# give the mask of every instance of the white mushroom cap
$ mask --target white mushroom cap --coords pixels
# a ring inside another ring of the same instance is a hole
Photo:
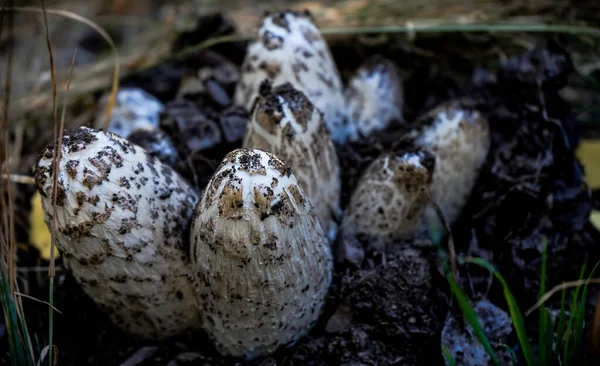
[[[315,106],[322,112],[333,141],[343,142],[347,139],[348,127],[341,79],[327,44],[312,20],[309,14],[285,11],[278,13],[270,14],[265,17],[259,30],[259,39],[250,45],[242,68],[240,81],[236,87],[234,102],[251,110],[259,91],[260,85],[265,79],[269,80],[276,86],[288,82],[304,93]]]
[[[142,89],[136,88],[122,88],[117,92],[115,104],[113,108],[109,125],[108,130],[126,139],[135,130],[139,128],[159,128],[160,114],[164,109],[164,105],[156,98]],[[97,129],[104,128],[105,118],[105,112],[109,101],[110,93],[106,93],[100,100],[98,104],[98,110],[94,126]]]
[[[403,122],[403,88],[396,66],[390,61],[378,55],[369,58],[356,72],[349,82],[345,92],[348,114],[353,132],[350,135],[352,140],[356,140],[360,136],[365,137],[376,131],[386,129],[392,121]]]
[[[444,104],[427,113],[416,122],[421,128],[412,132],[416,144],[429,150],[437,157],[430,190],[432,198],[439,206],[447,222],[452,225],[458,217],[467,201],[478,177],[481,168],[486,159],[490,144],[489,128],[487,120],[480,112],[473,108],[467,106],[461,101],[454,101]],[[433,220],[437,220],[437,215],[432,207],[427,207],[425,214],[424,226]]]
[[[248,358],[271,353],[281,346],[295,342],[310,330],[320,315],[332,277],[332,256],[329,244],[305,194],[291,170],[273,154],[260,150],[237,149],[227,155],[206,188],[196,209],[191,231],[191,252],[204,318],[204,325],[221,354]]]
[[[372,248],[379,251],[385,251],[386,247],[398,240],[411,238],[416,232],[421,222],[423,212],[428,202],[427,188],[430,182],[435,162],[433,157],[428,151],[417,149],[408,149],[384,153],[370,164],[361,177],[354,191],[344,216],[342,227],[346,231],[368,240]]]
[[[36,169],[36,184],[41,194],[46,223],[50,226],[51,220],[56,219],[57,228],[56,245],[63,255],[65,265],[83,289],[107,314],[118,327],[136,337],[151,339],[164,338],[199,326],[199,315],[189,269],[189,225],[197,199],[196,194],[172,169],[140,148],[113,134],[83,127],[65,133],[62,143],[55,216],[51,201],[54,178],[54,145],[50,145],[43,153]]]
[[[259,96],[249,124],[247,128],[243,144],[244,148],[256,148],[271,152],[280,158],[291,167],[301,186],[306,193],[323,228],[330,237],[335,237],[336,225],[332,218],[332,213],[339,212],[341,186],[339,161],[320,111],[316,109],[306,96],[288,83],[283,84],[272,90],[266,82],[261,91],[263,95]]]

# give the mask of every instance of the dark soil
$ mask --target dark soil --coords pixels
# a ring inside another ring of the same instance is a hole
[[[492,132],[492,148],[468,205],[452,231],[458,254],[482,257],[492,262],[507,279],[522,309],[534,303],[538,291],[542,237],[548,241],[548,286],[577,278],[584,260],[591,268],[600,258],[600,234],[588,221],[590,210],[599,204],[598,194],[593,198],[583,179],[582,169],[574,154],[582,133],[568,105],[558,94],[572,71],[570,56],[559,46],[560,38],[541,41],[536,50],[514,56],[505,64],[485,69],[473,61],[453,55],[441,59],[421,56],[393,42],[369,46],[352,39],[339,39],[330,46],[343,76],[347,77],[368,56],[379,53],[397,63],[405,76],[406,118],[410,122],[439,103],[462,96],[489,116]],[[269,357],[252,361],[254,365],[296,364],[395,365],[442,365],[440,334],[448,312],[453,310],[448,286],[439,270],[437,249],[413,249],[402,243],[388,255],[363,251],[363,242],[341,233],[336,244],[336,274],[325,313],[313,332],[294,346]],[[204,186],[226,153],[240,146],[241,133],[231,133],[244,117],[244,111],[231,111],[230,104],[234,84],[219,69],[222,60],[239,66],[243,58],[245,43],[218,46],[190,55],[187,59],[159,66],[127,78],[121,85],[142,87],[168,105],[162,127],[171,134],[179,155],[179,161],[169,161],[199,188]],[[55,305],[63,314],[55,314],[55,343],[59,348],[59,365],[118,365],[128,360],[128,365],[243,364],[238,360],[224,359],[216,354],[204,334],[189,334],[158,344],[133,342],[117,330],[64,271],[59,271],[55,288]],[[366,141],[338,147],[343,173],[343,202],[345,206],[361,173],[372,160],[399,139],[403,131],[394,127]],[[495,282],[490,286],[490,274],[473,267],[463,266],[459,268],[461,284],[470,297],[486,297],[497,306],[507,309],[502,291]],[[202,66],[213,66],[215,85],[206,92],[186,96],[187,101],[173,102],[184,75],[192,75]],[[199,42],[201,38],[233,32],[235,28],[220,16],[212,16],[199,23],[197,31],[182,36],[175,42],[174,50]],[[47,344],[47,306],[24,299],[29,327],[38,335],[40,344]],[[25,274],[31,296],[47,299],[46,272]],[[203,127],[192,132],[206,138],[201,146],[188,143],[182,138],[190,121],[202,121]],[[19,253],[21,267],[46,266],[31,248]],[[26,208],[33,188],[20,185],[16,205]],[[418,47],[443,53],[443,47],[426,38],[416,42]],[[1,349],[8,349],[7,336],[0,332]],[[37,154],[48,141],[38,142],[30,153]],[[26,229],[18,232],[18,241],[27,242]],[[0,352],[0,364],[9,363],[7,352]],[[508,338],[505,343],[518,350],[516,339]],[[535,341],[535,323],[528,328]]]

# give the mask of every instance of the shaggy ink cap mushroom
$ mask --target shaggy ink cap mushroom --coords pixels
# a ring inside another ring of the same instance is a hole
[[[197,206],[191,228],[191,255],[205,327],[220,354],[249,359],[274,352],[277,348],[292,344],[309,332],[320,316],[332,278],[333,264],[330,246],[303,189],[291,169],[273,154],[257,149],[236,149],[226,156],[206,188]]]
[[[112,111],[111,118],[107,130],[127,139],[133,131],[139,128],[159,128],[160,114],[164,109],[164,105],[155,97],[142,89],[136,88],[120,88],[116,96],[116,101]],[[110,93],[105,93],[98,103],[98,110],[94,126],[97,130],[104,128],[106,109],[108,105],[110,97]]]
[[[362,175],[352,195],[345,213],[342,226],[343,230],[365,239],[369,243],[371,248],[380,252],[385,251],[386,247],[402,239],[411,239],[419,227],[424,210],[428,202],[427,188],[431,182],[433,170],[437,163],[433,155],[427,150],[409,146],[384,153],[372,162]]]
[[[384,130],[393,122],[403,123],[403,86],[396,67],[392,62],[376,54],[365,61],[350,80],[345,91],[345,95],[350,122],[350,139],[355,140],[361,137],[366,137],[376,131]]]
[[[349,131],[348,119],[345,111],[346,107],[341,79],[327,44],[315,25],[311,16],[306,12],[284,11],[265,15],[258,33],[258,40],[250,44],[242,68],[239,82],[234,95],[234,103],[251,110],[259,91],[261,83],[266,79],[272,82],[274,86],[289,82],[297,89],[305,94],[308,98],[322,113],[332,138],[336,142],[342,143],[347,140]]]
[[[408,137],[414,139],[415,144],[432,152],[435,156],[436,162],[430,187],[431,198],[440,208],[447,222],[451,225],[456,221],[467,201],[479,175],[480,170],[486,160],[490,144],[489,126],[487,119],[480,111],[469,105],[469,100],[456,100],[441,105],[425,114],[416,121],[417,128],[412,131]],[[428,207],[424,212],[423,230],[427,230],[428,223],[439,220],[433,207]]]
[[[55,217],[52,203],[54,180],[54,144],[49,145],[43,152],[36,168],[35,177],[37,187],[41,194],[45,220],[48,225],[55,219],[57,224],[56,245],[63,255],[65,266],[84,290],[118,327],[136,338],[161,339],[198,327],[200,319],[189,264],[189,225],[197,199],[196,193],[171,168],[149,154],[143,149],[112,133],[81,127],[64,133],[59,164]]]
[[[332,240],[335,236],[337,226],[331,215],[340,212],[340,200],[341,184],[339,160],[321,113],[302,92],[296,89],[289,83],[284,83],[273,89],[269,81],[265,80],[260,87],[260,95],[257,99],[243,142],[243,147],[261,149],[273,153],[290,166],[312,205],[315,213],[325,231]]]

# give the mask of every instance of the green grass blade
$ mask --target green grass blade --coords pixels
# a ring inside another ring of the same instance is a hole
[[[563,366],[569,366],[570,362],[570,357],[569,357],[571,342],[573,331],[573,326],[577,315],[579,294],[581,287],[576,287],[574,294],[572,298],[571,305],[569,310],[570,312],[566,330],[566,337],[563,349]],[[582,280],[584,276],[587,263],[584,262],[580,271],[579,280]]]
[[[579,299],[579,304],[577,310],[577,314],[575,318],[575,322],[573,332],[573,343],[571,349],[571,361],[573,361],[573,364],[581,364],[581,357],[583,354],[582,350],[581,350],[584,333],[584,327],[585,305],[588,295],[588,289],[589,283],[586,283],[583,287],[582,293]],[[592,271],[588,277],[588,281],[593,277],[600,263],[599,261],[594,267]]]
[[[557,330],[557,339],[555,353],[558,353],[558,348],[561,346],[565,336],[566,318],[565,312],[566,296],[566,289],[563,288],[561,298],[561,306],[559,316],[559,322]]]
[[[550,312],[547,307],[541,307],[540,310],[539,339],[538,348],[539,346],[539,366],[549,366],[553,364],[554,357],[553,344],[554,339],[552,319]]]
[[[548,349],[547,339],[548,333],[552,336],[552,323],[547,323],[547,315],[550,316],[548,311],[545,307],[541,307],[539,312],[538,335],[538,340],[539,352],[538,350],[539,364],[542,366],[548,365],[551,358],[552,348],[552,341],[551,341]],[[538,299],[542,297],[546,291],[546,282],[547,260],[547,241],[544,236],[542,239],[542,258],[540,278],[540,286],[538,295]]]
[[[456,362],[452,356],[449,350],[446,346],[442,346],[442,350],[443,356],[448,366],[457,366]]]
[[[498,357],[492,347],[488,338],[485,334],[477,315],[466,297],[456,282],[451,273],[447,271],[446,275],[450,288],[456,299],[458,304],[462,311],[467,321],[473,329],[475,335],[484,348],[487,353],[490,357],[493,364],[499,366],[501,365]]]
[[[509,312],[513,323],[514,328],[520,343],[524,357],[528,366],[536,366],[533,350],[526,333],[523,317],[514,297],[511,292],[509,287],[505,280],[501,275],[489,262],[479,258],[468,258],[467,262],[478,265],[490,271],[502,285],[504,294],[509,308]]]

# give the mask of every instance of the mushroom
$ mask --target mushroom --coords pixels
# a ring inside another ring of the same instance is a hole
[[[438,164],[431,153],[423,149],[406,147],[406,148],[384,153],[372,162],[362,175],[352,195],[344,216],[342,227],[345,232],[349,232],[359,237],[368,239],[372,249],[384,252],[387,246],[399,240],[412,238],[419,227],[423,212],[428,202],[427,188],[431,181],[434,167]]]
[[[191,229],[191,248],[192,266],[197,277],[198,295],[201,300],[204,326],[221,354],[249,359],[270,353],[282,346],[293,344],[310,330],[320,316],[332,277],[333,264],[330,246],[306,196],[291,169],[273,154],[257,149],[238,149],[229,153],[224,159],[204,191],[195,211]]]
[[[385,129],[393,122],[403,122],[403,87],[396,66],[390,61],[378,55],[368,58],[356,72],[349,82],[345,92],[348,114],[351,123],[350,127],[353,131],[350,135],[352,140],[369,135],[373,132]]]
[[[139,128],[159,128],[160,114],[164,109],[164,105],[156,98],[142,89],[136,88],[121,88],[117,93],[116,98],[116,102],[113,108],[109,125],[107,130],[116,134],[124,138],[128,138],[133,131]],[[108,104],[110,95],[107,93],[100,99],[94,127],[98,129],[104,128],[105,118],[105,111]]]
[[[325,122],[333,140],[341,143],[347,139],[349,133],[345,111],[345,103],[340,76],[327,44],[314,23],[309,12],[284,11],[265,15],[258,33],[258,39],[249,46],[234,97],[235,104],[244,106],[247,110],[251,110],[259,91],[261,83],[266,79],[272,82],[274,86],[289,82],[297,89],[305,94],[312,103],[323,113]]]
[[[83,289],[105,312],[113,323],[136,338],[155,339],[165,338],[199,326],[200,319],[189,264],[189,225],[197,199],[196,193],[169,167],[150,155],[141,148],[112,133],[82,127],[65,133],[62,142],[57,181],[55,208],[52,203],[54,183],[54,144],[48,146],[42,154],[35,171],[36,185],[42,197],[45,220],[48,225],[55,219],[56,225],[56,244],[64,259],[65,266]]]
[[[409,133],[407,137],[414,139],[414,143],[430,151],[435,155],[436,161],[430,191],[432,199],[440,208],[448,224],[452,225],[456,220],[464,207],[475,184],[482,166],[486,159],[490,143],[489,128],[488,121],[482,113],[471,106],[469,100],[455,100],[441,105],[425,114],[415,122],[418,127]],[[430,205],[425,211],[424,227],[437,218],[435,211]]]
[[[337,155],[321,113],[302,92],[297,90],[289,83],[285,83],[273,89],[266,79],[261,88],[261,94],[258,98],[243,142],[243,148],[256,148],[272,152],[290,166],[307,196],[322,227],[331,239],[335,236],[336,226],[331,213],[339,213],[341,184],[339,163]]]

